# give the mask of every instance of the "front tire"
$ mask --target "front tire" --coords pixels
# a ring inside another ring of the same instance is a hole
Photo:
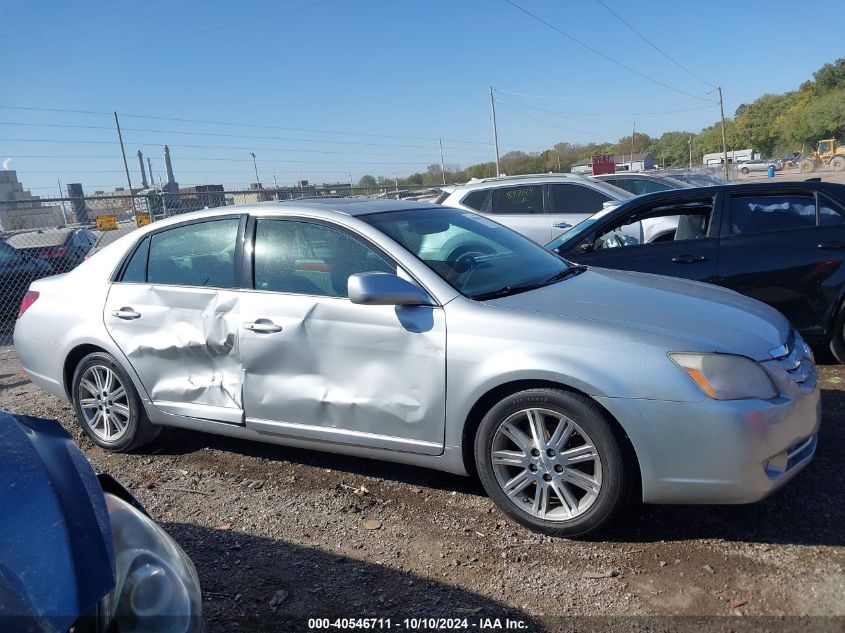
[[[480,480],[491,499],[515,521],[535,531],[558,537],[576,538],[594,533],[608,524],[628,500],[632,473],[622,445],[605,413],[595,402],[583,395],[558,389],[540,388],[522,391],[506,398],[493,407],[482,420],[475,438],[474,453]]]
[[[742,174],[746,175],[749,173],[749,169],[746,167],[744,167],[740,170]]]
[[[137,392],[129,376],[109,353],[97,352],[85,356],[75,369],[72,381],[72,398],[77,421],[90,440],[105,450],[116,452],[130,451],[152,441],[158,434],[161,428],[149,422]]]

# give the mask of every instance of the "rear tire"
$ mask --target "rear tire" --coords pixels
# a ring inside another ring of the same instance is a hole
[[[475,438],[474,455],[479,477],[490,498],[511,518],[532,530],[557,537],[576,538],[595,533],[607,525],[628,501],[632,476],[635,471],[616,431],[603,410],[589,397],[559,389],[539,388],[521,391],[500,401],[483,418]]]
[[[116,452],[130,451],[154,440],[160,431],[160,427],[151,423],[148,419],[137,392],[128,374],[110,354],[103,352],[95,352],[84,357],[74,370],[71,393],[77,421],[90,440],[105,450]]]
[[[810,160],[805,160],[800,163],[799,168],[801,173],[812,173],[815,169],[815,163]]]

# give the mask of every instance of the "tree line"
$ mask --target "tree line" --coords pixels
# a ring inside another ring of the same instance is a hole
[[[739,105],[733,116],[725,119],[728,150],[751,148],[768,158],[775,158],[791,151],[810,151],[818,140],[833,137],[845,141],[845,57],[824,65],[813,74],[813,79],[804,82],[797,89],[780,94],[764,94],[751,103]],[[632,137],[628,135],[614,142],[580,144],[561,141],[546,150],[538,152],[511,151],[500,156],[500,171],[509,175],[552,172],[569,172],[573,164],[602,154],[629,154],[632,150]],[[697,133],[688,131],[668,131],[655,138],[643,133],[634,134],[633,149],[634,153],[649,153],[660,167],[685,167],[690,159],[690,139],[692,148],[692,165],[701,164],[703,154],[722,151],[721,123],[717,122]],[[357,184],[362,187],[435,186],[444,182],[440,164],[430,164],[426,170],[399,179],[364,175]],[[445,165],[446,182],[454,183],[496,175],[495,163],[491,161],[467,166]]]

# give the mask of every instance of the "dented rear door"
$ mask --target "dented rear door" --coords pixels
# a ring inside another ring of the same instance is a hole
[[[247,426],[258,431],[318,441],[427,454],[442,453],[445,424],[445,354],[446,332],[443,308],[436,306],[401,307],[352,304],[347,297],[347,277],[357,272],[397,272],[397,266],[373,246],[332,225],[301,221],[258,219],[255,235],[255,289],[241,292],[240,354],[244,368],[244,408]]]
[[[243,425],[242,389],[243,375],[238,340],[240,322],[235,261],[236,243],[246,221],[236,216],[188,223],[154,233],[142,240],[115,282],[111,286],[104,310],[104,321],[109,333],[138,375],[154,406],[166,413]]]

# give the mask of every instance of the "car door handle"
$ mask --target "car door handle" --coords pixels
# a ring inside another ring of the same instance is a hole
[[[845,249],[845,242],[841,241],[833,241],[820,243],[817,246],[818,249],[829,250],[841,250]]]
[[[132,320],[140,318],[142,315],[130,307],[123,307],[119,309],[112,311],[112,315],[118,318],[125,320]]]
[[[675,263],[688,264],[702,262],[707,260],[707,257],[702,255],[693,256],[689,255],[673,257],[671,261]]]
[[[262,319],[254,322],[247,322],[243,323],[244,329],[258,333],[274,333],[282,331],[282,327],[275,324],[271,321]]]
[[[563,229],[567,229],[572,227],[572,225],[566,222],[561,222],[555,223],[553,224],[554,228]]]

